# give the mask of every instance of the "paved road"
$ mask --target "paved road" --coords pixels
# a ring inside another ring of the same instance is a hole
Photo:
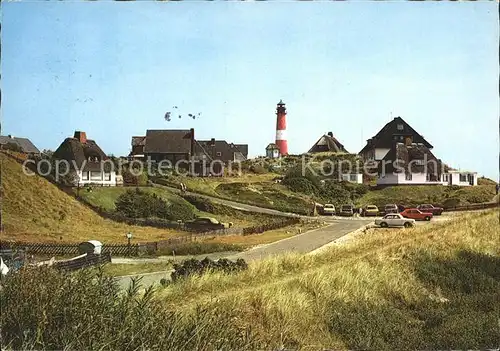
[[[233,260],[241,258],[248,262],[258,260],[275,256],[289,252],[302,253],[306,253],[310,252],[366,225],[372,222],[372,220],[362,219],[352,220],[346,219],[334,221],[329,220],[330,224],[325,227],[313,230],[285,239],[272,243],[254,248],[247,251],[235,254],[226,254],[226,258]],[[159,282],[163,278],[169,279],[171,271],[161,272],[137,275],[142,277],[142,285],[148,286]],[[120,277],[118,281],[121,287],[126,288],[129,284],[132,276]]]
[[[372,222],[372,220],[339,220],[325,227],[317,229],[276,242],[267,245],[254,248],[228,257],[228,258],[233,259],[243,258],[246,262],[258,260],[278,255],[289,252],[300,253],[308,253],[366,225]]]

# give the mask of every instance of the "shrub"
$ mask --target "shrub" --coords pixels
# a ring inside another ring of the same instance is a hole
[[[322,189],[320,195],[322,199],[337,206],[351,202],[351,193],[342,186],[342,184],[333,182],[328,182]]]
[[[321,185],[319,177],[313,173],[310,169],[306,168],[304,171],[301,166],[296,166],[287,171],[287,172],[284,178],[283,182],[287,182],[285,181],[295,178],[306,178],[312,183],[314,187],[319,188]]]
[[[250,166],[249,170],[253,173],[258,174],[263,174],[267,173],[267,171],[262,165],[256,164],[251,166]]]
[[[192,210],[189,206],[179,203],[168,203],[154,193],[147,192],[137,188],[134,190],[129,190],[119,196],[115,203],[117,213],[130,218],[143,218],[156,217],[171,220],[189,220],[195,217]]]
[[[447,198],[443,203],[443,207],[446,208],[455,207],[460,205],[460,199],[456,198]]]
[[[122,172],[123,181],[124,185],[129,186],[146,186],[148,183],[148,177],[146,173],[147,172],[141,172],[141,174],[137,175],[133,174],[130,170],[127,169]]]
[[[232,273],[247,269],[248,268],[247,264],[243,259],[239,259],[235,262],[231,261],[227,259],[219,259],[218,261],[214,261],[208,258],[201,260],[192,259],[184,261],[182,264],[174,264],[174,272],[171,273],[171,278],[174,282],[180,279],[186,278],[192,275],[200,275],[209,271],[221,271],[225,273]]]
[[[285,178],[282,183],[282,184],[287,186],[291,191],[296,192],[303,193],[309,195],[314,194],[318,189],[311,181],[311,180],[305,177],[298,177],[294,178]]]

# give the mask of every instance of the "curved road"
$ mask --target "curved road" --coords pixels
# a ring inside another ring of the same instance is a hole
[[[256,247],[241,253],[233,254],[229,254],[226,258],[233,260],[241,258],[248,262],[267,258],[290,252],[299,253],[307,253],[315,250],[337,239],[362,227],[372,222],[372,219],[344,219],[342,220],[329,220],[330,224],[324,227],[293,236],[276,242]],[[128,286],[131,278],[142,276],[142,285],[148,286],[159,282],[163,278],[169,279],[171,271],[166,271],[123,277],[119,277],[118,282],[124,289]]]

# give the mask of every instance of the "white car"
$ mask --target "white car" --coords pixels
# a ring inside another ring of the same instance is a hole
[[[375,224],[380,226],[384,228],[389,227],[403,227],[407,228],[411,227],[415,225],[415,220],[413,219],[404,218],[403,216],[399,214],[392,213],[384,216],[383,218],[375,220]]]
[[[326,215],[335,215],[336,211],[335,206],[332,204],[325,204],[323,207],[323,214]]]

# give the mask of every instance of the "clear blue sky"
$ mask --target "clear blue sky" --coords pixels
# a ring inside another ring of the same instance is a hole
[[[356,152],[393,116],[401,116],[434,145],[435,155],[452,166],[475,171],[498,179],[499,134],[498,3],[384,2],[290,2],[283,3],[199,2],[156,3],[152,2],[3,2],[2,7],[2,133],[28,137],[40,148],[54,149],[76,130],[83,130],[108,153],[125,156],[129,152],[131,136],[144,134],[146,129],[195,128],[198,139],[216,138],[250,145],[251,156],[264,154],[264,147],[275,139],[275,104],[282,98],[288,109],[288,141],[291,154],[305,152],[325,132],[332,131],[350,152]],[[165,123],[164,114],[174,106],[184,115],[201,112],[201,118],[195,120],[185,117]]]

